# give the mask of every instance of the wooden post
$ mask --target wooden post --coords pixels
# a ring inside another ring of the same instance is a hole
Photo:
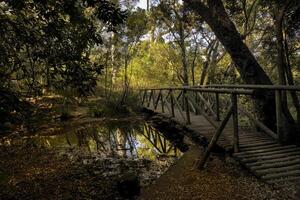
[[[277,131],[277,135],[279,142],[283,142],[283,136],[282,132],[283,128],[282,119],[282,115],[281,98],[281,91],[279,90],[275,90],[276,109],[276,121]]]
[[[150,107],[151,99],[153,94],[153,90],[149,90],[151,91],[149,97],[147,107]]]
[[[196,163],[196,168],[202,169],[203,168],[206,161],[209,156],[210,153],[212,149],[216,143],[219,137],[223,131],[232,114],[233,108],[234,107],[231,107],[224,119],[221,123],[220,127],[219,127],[214,135],[211,140],[205,153],[203,157],[200,161]]]
[[[155,99],[154,109],[156,110],[160,99],[162,94],[162,91],[160,90],[156,100]]]
[[[215,93],[216,97],[216,120],[219,121],[220,121],[220,110],[219,97],[219,93]]]
[[[197,104],[198,104],[197,101],[198,103],[197,92],[198,91],[193,91],[193,95],[192,99],[195,100],[194,102]],[[195,115],[199,115],[200,114],[197,108],[195,114]],[[194,99],[194,98],[195,98],[196,99]]]
[[[190,116],[189,105],[188,101],[187,92],[186,90],[183,90],[183,101],[185,106],[186,116],[186,120],[187,118],[186,124],[191,124]]]
[[[232,108],[232,112],[233,128],[233,143],[234,151],[235,153],[239,152],[239,138],[238,121],[238,116],[237,99],[237,94],[232,94],[231,96]]]
[[[164,105],[163,92],[161,92],[161,105],[162,113],[166,112],[164,110]]]
[[[171,89],[170,91],[171,105],[171,113],[172,117],[175,117],[174,106],[173,92]]]
[[[180,94],[181,98],[181,108],[184,112],[185,110],[185,96],[183,91],[179,92],[182,94]]]
[[[142,104],[143,106],[147,95],[147,90],[144,90],[144,93],[142,101]]]
[[[152,95],[152,101],[153,107],[155,110],[155,100],[156,94],[154,89]]]

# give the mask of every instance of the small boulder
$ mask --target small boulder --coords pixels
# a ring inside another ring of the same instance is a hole
[[[140,194],[140,181],[138,176],[132,173],[128,173],[123,175],[118,179],[117,184],[117,189],[121,196],[128,199],[132,199],[136,196]]]

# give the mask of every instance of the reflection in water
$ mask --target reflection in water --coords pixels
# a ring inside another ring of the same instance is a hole
[[[35,145],[51,148],[61,148],[68,147],[79,148],[89,152],[97,152],[105,156],[117,156],[125,158],[127,157],[136,158],[142,158],[155,159],[163,157],[177,157],[182,154],[174,144],[166,139],[162,133],[145,123],[145,124],[133,126],[129,124],[112,126],[104,125],[90,125],[79,127],[75,131],[53,136],[41,136],[30,138],[31,142],[35,142]]]

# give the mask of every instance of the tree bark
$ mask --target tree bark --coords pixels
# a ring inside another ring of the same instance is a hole
[[[207,6],[200,0],[184,0],[184,3],[191,9],[203,18],[213,31],[226,50],[230,55],[236,66],[240,74],[243,81],[247,84],[256,84],[271,85],[272,83],[266,73],[259,64],[247,46],[243,42],[241,36],[233,23],[226,12],[221,0],[208,0]],[[255,104],[256,109],[259,120],[272,129],[275,130],[276,115],[275,112],[275,99],[274,92],[270,91],[257,91],[254,96]]]
[[[275,23],[275,27],[276,45],[278,54],[277,56],[277,60],[278,80],[281,85],[287,85],[285,84],[293,85],[293,78],[290,67],[288,62],[288,58],[286,46],[284,39],[283,28],[283,24],[285,13],[290,1],[287,1],[285,6],[281,6],[277,5],[276,12]],[[281,100],[281,104],[283,115],[282,114],[283,121],[282,125],[283,125],[284,134],[282,138],[282,143],[287,143],[296,139],[299,132],[299,127],[297,127],[296,123],[288,107],[287,96],[287,91],[282,91],[280,99]],[[294,104],[296,108],[297,114],[299,117],[299,102],[297,96],[295,92],[291,92],[292,99]]]
[[[182,55],[181,57],[182,61],[183,73],[183,77],[184,85],[187,86],[189,85],[189,67],[188,65],[186,52],[185,39],[184,30],[182,22],[180,20],[179,29],[179,45],[181,49],[181,53]]]

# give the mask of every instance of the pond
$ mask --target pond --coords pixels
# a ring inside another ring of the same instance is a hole
[[[8,139],[3,141],[4,144],[8,145],[12,142],[17,143],[23,143],[23,145],[30,145],[58,150],[63,149],[79,149],[84,152],[89,153],[96,153],[100,156],[105,157],[112,156],[126,158],[144,158],[152,160],[162,157],[172,157],[176,158],[180,157],[185,148],[181,148],[182,144],[178,144],[178,141],[169,141],[164,134],[153,127],[146,122],[144,122],[133,124],[129,122],[118,123],[114,122],[112,123],[88,124],[83,126],[75,127],[72,131],[60,132],[58,134],[49,136],[37,136],[25,137],[18,140],[15,139],[11,140]],[[177,143],[179,147],[176,146]]]

